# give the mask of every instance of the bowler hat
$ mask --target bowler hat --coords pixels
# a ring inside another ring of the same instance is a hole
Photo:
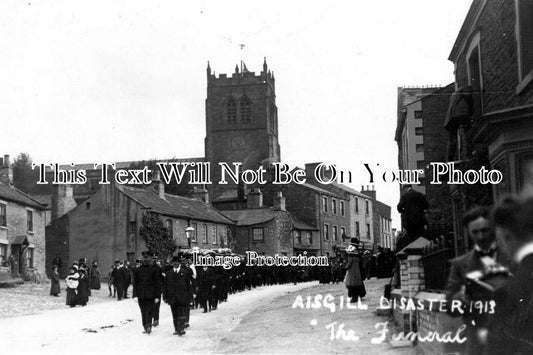
[[[359,245],[359,239],[354,237],[350,239],[350,245],[357,246]]]
[[[180,262],[181,261],[181,257],[178,255],[174,256],[173,256],[171,260],[172,263],[176,262]]]

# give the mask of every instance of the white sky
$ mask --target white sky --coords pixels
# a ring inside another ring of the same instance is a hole
[[[207,60],[216,73],[231,73],[242,58],[250,71],[261,72],[264,57],[275,74],[282,161],[292,166],[317,161],[332,162],[355,174],[354,188],[370,184],[362,163],[377,164],[387,170],[397,170],[397,148],[395,138],[397,86],[448,84],[453,82],[453,65],[447,59],[472,0],[230,1],[80,1],[2,0],[0,5],[0,115],[2,122],[0,153],[15,156],[22,152],[29,153],[35,162],[84,163],[175,157],[204,157],[206,78]],[[377,182],[378,198],[395,209],[399,196],[397,184]],[[400,226],[399,215],[393,212],[393,227]]]

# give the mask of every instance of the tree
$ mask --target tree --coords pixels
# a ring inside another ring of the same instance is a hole
[[[14,160],[12,164],[13,174],[13,182],[14,186],[24,192],[29,193],[35,193],[37,189],[38,174],[38,170],[33,170],[31,164],[32,166],[32,160],[29,154],[25,153],[20,153]]]
[[[143,215],[142,224],[139,234],[143,237],[147,248],[149,252],[156,253],[160,259],[166,260],[168,256],[172,256],[177,247],[169,231],[165,226],[159,214],[152,212],[148,212]]]

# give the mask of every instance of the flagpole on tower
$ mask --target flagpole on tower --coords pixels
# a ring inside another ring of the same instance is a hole
[[[245,46],[245,44],[239,44],[241,51],[240,69],[241,75],[243,72],[243,49]]]

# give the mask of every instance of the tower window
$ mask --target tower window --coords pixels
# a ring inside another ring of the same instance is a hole
[[[249,99],[247,97],[243,96],[240,103],[240,113],[241,121],[248,122],[252,121],[251,120],[251,103]]]
[[[234,99],[232,98],[231,98],[227,101],[226,106],[226,118],[228,122],[236,122],[237,118],[237,106]]]

